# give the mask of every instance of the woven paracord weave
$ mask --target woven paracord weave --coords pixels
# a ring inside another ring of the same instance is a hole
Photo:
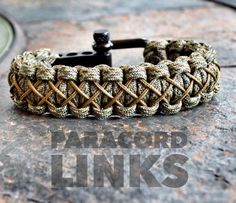
[[[118,67],[109,67],[106,65],[99,65],[91,68],[80,66],[70,67],[63,65],[59,65],[51,66],[58,56],[47,49],[41,49],[35,52],[26,52],[21,55],[15,57],[12,62],[9,77],[10,92],[17,107],[35,113],[40,114],[49,113],[57,117],[64,117],[69,115],[73,115],[79,118],[84,118],[91,115],[101,119],[107,118],[111,115],[118,115],[122,117],[129,117],[139,114],[143,116],[150,116],[157,113],[166,114],[173,114],[178,112],[182,109],[192,108],[200,103],[204,103],[210,101],[219,88],[220,72],[220,67],[216,61],[216,57],[215,50],[208,45],[191,41],[177,40],[179,41],[153,41],[149,42],[144,51],[145,63],[138,66],[133,66],[129,65]]]

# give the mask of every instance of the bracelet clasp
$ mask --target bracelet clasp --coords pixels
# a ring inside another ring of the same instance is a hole
[[[94,41],[94,45],[93,43],[92,47],[94,51],[72,52],[63,54],[63,53],[59,54],[59,58],[57,58],[53,65],[64,65],[71,66],[82,65],[88,67],[93,67],[100,64],[105,64],[111,66],[112,66],[112,54],[110,51],[113,49],[118,49],[139,48],[143,48],[147,45],[148,41],[147,39],[141,38],[130,39],[116,40],[110,40],[110,34],[108,30],[102,29],[100,30],[96,30],[93,35]]]

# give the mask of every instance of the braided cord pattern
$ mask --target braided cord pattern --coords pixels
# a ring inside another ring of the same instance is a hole
[[[219,89],[220,85],[220,67],[216,61],[216,54],[214,49],[208,45],[191,41],[177,40],[179,41],[153,41],[149,42],[144,50],[144,55],[145,63],[138,66],[127,65],[118,67],[110,67],[106,65],[99,65],[91,68],[80,66],[71,67],[63,65],[52,65],[55,60],[58,56],[47,49],[43,49],[33,52],[25,52],[21,55],[16,56],[12,62],[8,80],[10,87],[11,96],[16,106],[22,109],[38,114],[49,113],[56,117],[65,117],[71,115],[82,118],[92,115],[100,119],[108,118],[111,115],[118,115],[122,117],[130,117],[138,114],[142,116],[151,116],[158,113],[165,114],[174,114],[183,109],[191,108],[201,103],[209,102]]]

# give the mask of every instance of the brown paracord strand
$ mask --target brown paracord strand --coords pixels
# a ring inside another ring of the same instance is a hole
[[[192,108],[200,103],[204,103],[210,101],[219,88],[220,68],[216,60],[215,50],[207,44],[190,41],[179,40],[177,41],[161,41],[153,41],[149,42],[144,51],[145,63],[138,66],[127,65],[118,67],[109,67],[106,65],[99,65],[91,68],[80,66],[70,67],[63,65],[59,65],[51,66],[58,56],[47,49],[41,49],[35,52],[26,52],[15,57],[12,62],[9,77],[10,92],[17,107],[35,113],[40,114],[49,113],[57,117],[63,117],[71,115],[82,118],[92,115],[98,118],[103,119],[113,115],[118,115],[122,117],[128,117],[136,115],[149,116],[159,113],[164,114],[173,114],[178,112],[182,109]]]

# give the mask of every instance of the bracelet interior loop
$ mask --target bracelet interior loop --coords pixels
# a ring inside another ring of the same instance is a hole
[[[10,87],[11,97],[17,107],[37,114],[50,114],[56,117],[65,117],[71,115],[80,118],[84,118],[92,115],[100,119],[105,119],[112,115],[117,115],[123,117],[129,117],[137,115],[146,116],[151,116],[157,114],[174,114],[183,109],[188,109],[211,100],[220,87],[220,67],[217,62],[215,50],[207,44],[184,40],[170,41],[162,40],[164,41],[154,41],[148,42],[143,53],[145,62],[137,66],[127,65],[116,67],[110,67],[106,65],[100,65],[90,68],[79,65],[71,67],[64,64],[52,65],[59,56],[48,49],[43,49],[33,52],[25,52],[21,55],[16,56],[12,61],[8,79]]]

